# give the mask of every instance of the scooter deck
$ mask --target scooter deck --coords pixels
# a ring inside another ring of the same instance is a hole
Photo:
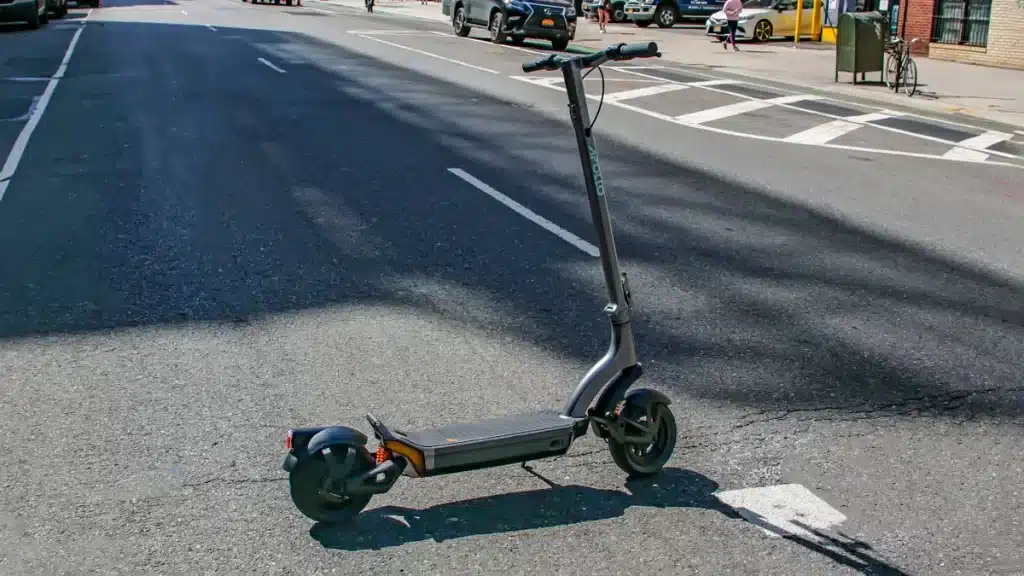
[[[468,470],[542,458],[565,453],[569,448],[574,437],[574,428],[581,420],[562,416],[556,411],[543,411],[534,413],[512,415],[478,422],[454,424],[432,429],[405,432],[403,440],[423,452],[427,472],[434,475]]]

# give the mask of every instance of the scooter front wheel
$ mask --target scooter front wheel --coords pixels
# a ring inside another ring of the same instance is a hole
[[[622,415],[627,419],[647,428],[653,433],[653,437],[649,443],[642,444],[632,443],[620,443],[609,438],[609,449],[613,460],[618,467],[632,476],[640,477],[653,475],[660,471],[671,457],[676,443],[677,427],[673,414],[667,405],[657,402],[647,406],[626,405],[625,409],[627,413]],[[627,435],[634,426],[627,425]]]
[[[290,493],[292,501],[301,513],[314,521],[331,524],[349,521],[358,515],[371,500],[372,495],[352,495],[339,493],[327,486],[329,478],[329,469],[322,453],[300,459],[289,475]],[[371,466],[359,458],[351,471],[354,476],[372,470]],[[333,479],[336,486],[345,479]]]

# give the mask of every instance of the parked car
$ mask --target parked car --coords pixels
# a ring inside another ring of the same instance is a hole
[[[750,0],[744,4],[739,18],[736,39],[751,38],[759,42],[767,41],[776,36],[794,37],[796,25],[797,0]],[[728,33],[725,14],[719,10],[708,19],[705,25],[706,35],[717,36]],[[812,33],[812,15],[814,0],[802,0],[803,6],[800,35],[809,37]],[[823,5],[819,14],[819,22],[823,21],[824,15]]]
[[[0,23],[7,23],[26,22],[31,29],[37,29],[48,22],[47,0],[0,0]]]
[[[451,17],[454,33],[462,38],[468,36],[472,28],[483,28],[489,31],[491,42],[502,43],[509,38],[514,44],[521,44],[526,38],[548,40],[555,50],[565,50],[575,35],[577,20],[575,8],[566,0],[442,0],[442,14]]]
[[[683,20],[704,20],[724,6],[724,0],[628,0],[624,6],[626,19],[632,20],[636,26],[647,28],[652,22],[663,28],[670,28],[677,22]]]

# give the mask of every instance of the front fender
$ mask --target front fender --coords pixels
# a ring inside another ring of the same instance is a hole
[[[671,404],[671,400],[664,394],[656,390],[641,388],[637,388],[627,392],[624,399],[627,405],[639,407],[644,407],[653,403],[661,403],[667,406]]]

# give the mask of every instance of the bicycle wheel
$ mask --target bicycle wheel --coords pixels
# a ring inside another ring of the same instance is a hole
[[[917,71],[916,64],[913,59],[908,58],[904,64],[902,81],[904,90],[908,97],[912,97],[916,93],[917,83]]]
[[[884,80],[886,86],[893,89],[896,79],[896,74],[899,63],[899,57],[897,53],[890,52],[886,57],[886,66]]]

